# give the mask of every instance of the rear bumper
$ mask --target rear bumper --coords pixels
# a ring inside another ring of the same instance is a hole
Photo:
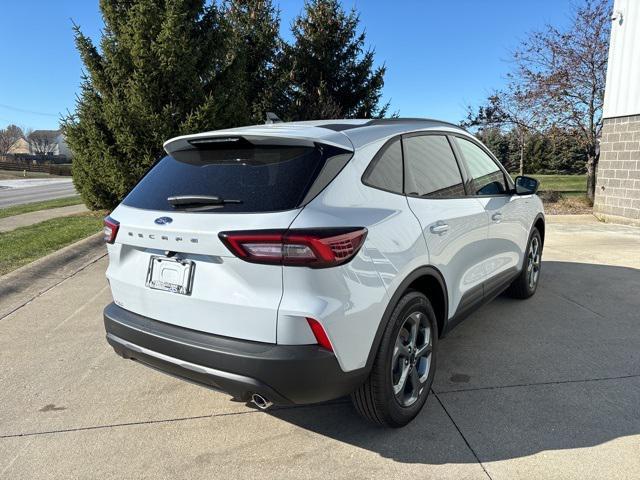
[[[128,311],[112,303],[104,309],[104,321],[107,334],[107,340],[118,354],[125,358],[132,359],[172,375],[227,393],[240,400],[248,401],[253,393],[257,393],[278,405],[303,404],[315,403],[333,399],[349,394],[363,382],[366,376],[365,369],[352,372],[343,372],[339,366],[336,357],[330,352],[316,345],[279,345],[233,339],[196,331],[156,321]]]

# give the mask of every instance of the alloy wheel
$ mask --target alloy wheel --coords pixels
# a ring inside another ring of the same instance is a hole
[[[432,330],[427,316],[421,312],[412,312],[404,321],[398,333],[394,347],[391,368],[391,373],[393,389],[396,400],[404,407],[409,407],[417,401],[424,388],[428,378],[431,366],[431,357],[433,348],[432,337]]]
[[[532,240],[529,248],[527,264],[527,277],[529,289],[532,290],[534,289],[537,283],[539,277],[541,257],[540,252],[540,243],[538,238],[534,236]]]

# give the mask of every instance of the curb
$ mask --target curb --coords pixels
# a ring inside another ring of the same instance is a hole
[[[600,223],[602,222],[594,215],[589,213],[587,214],[546,214],[545,217],[547,223]]]
[[[597,212],[593,214],[602,222],[613,224],[625,225],[629,226],[640,227],[640,219],[634,219],[617,215],[606,214],[604,213]]]
[[[100,232],[74,243],[0,277],[0,321],[34,299],[107,255],[104,245],[103,233]]]

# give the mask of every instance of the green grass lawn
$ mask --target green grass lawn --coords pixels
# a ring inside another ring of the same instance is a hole
[[[531,176],[537,179],[540,183],[540,191],[546,191],[553,190],[561,192],[567,192],[586,193],[586,175],[539,175],[533,174]]]
[[[49,174],[41,172],[31,172],[27,171],[25,177],[23,171],[2,170],[0,167],[0,180],[14,179],[27,178],[49,178],[53,176]]]
[[[42,210],[81,204],[82,202],[79,196],[72,196],[74,197],[69,197],[45,201],[13,206],[0,209],[0,219],[16,215]]]
[[[528,176],[535,178],[540,182],[539,191],[549,191],[551,190],[561,192],[564,194],[586,194],[586,175],[561,175],[525,174]],[[514,179],[518,174],[516,173],[510,174]]]
[[[26,227],[22,227],[6,233],[0,233],[0,276],[5,274],[37,259],[68,245],[100,231],[103,226],[103,212],[88,212],[84,214],[65,217],[59,217]]]

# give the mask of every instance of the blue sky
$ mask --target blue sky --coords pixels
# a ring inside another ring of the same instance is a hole
[[[464,117],[466,105],[481,102],[491,90],[502,86],[508,68],[509,53],[528,31],[541,28],[547,23],[561,25],[567,23],[573,0],[533,0],[525,1],[503,0],[342,0],[346,8],[354,6],[360,13],[361,25],[366,31],[368,44],[376,49],[376,61],[387,63],[384,96],[402,116],[432,117],[456,122]],[[97,0],[32,0],[10,1],[3,1],[0,31],[0,127],[10,123],[29,128],[57,128],[61,114],[73,109],[80,81],[82,66],[74,46],[71,19],[95,40],[99,39],[102,22]],[[302,8],[303,0],[275,0],[281,9],[283,37],[290,38],[289,25]]]

